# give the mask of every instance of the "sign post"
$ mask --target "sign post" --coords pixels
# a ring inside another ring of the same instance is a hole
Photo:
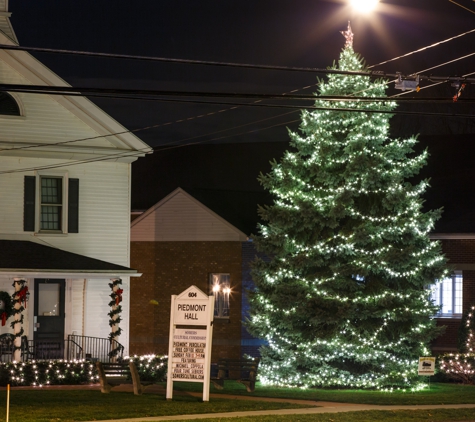
[[[166,396],[167,400],[172,399],[173,393],[173,381],[203,382],[203,401],[209,401],[211,354],[214,308],[214,296],[209,296],[193,285],[180,294],[171,296],[170,328],[168,361],[167,388]]]
[[[435,364],[436,358],[434,357],[419,357],[418,374],[418,375],[427,376],[433,376],[435,373]],[[430,388],[430,377],[429,379],[429,390]]]

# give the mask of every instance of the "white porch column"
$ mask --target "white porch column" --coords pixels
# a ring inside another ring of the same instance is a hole
[[[115,361],[120,350],[118,339],[122,331],[119,325],[121,321],[121,317],[122,307],[119,303],[122,301],[122,297],[123,289],[120,288],[122,281],[120,278],[113,278],[109,284],[112,291],[111,296],[110,294],[111,300],[109,303],[111,310],[108,314],[110,318],[109,324],[111,327],[111,332],[109,337],[111,345],[110,357],[112,361]]]
[[[14,278],[13,285],[14,289],[14,293],[12,295],[13,307],[14,319],[13,326],[15,338],[14,339],[14,345],[13,360],[19,362],[21,359],[21,337],[24,333],[23,324],[23,318],[24,318],[22,313],[25,309],[22,304],[24,302],[26,307],[26,303],[28,295],[28,288],[26,285],[26,280],[19,278]]]

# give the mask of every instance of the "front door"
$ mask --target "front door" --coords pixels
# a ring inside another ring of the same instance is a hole
[[[60,359],[64,357],[64,331],[65,313],[64,309],[65,299],[65,280],[49,279],[35,279],[34,321],[34,345],[33,352],[36,359]]]

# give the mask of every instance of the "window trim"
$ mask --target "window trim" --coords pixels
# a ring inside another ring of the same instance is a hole
[[[15,119],[21,118],[25,119],[25,110],[22,102],[20,98],[16,93],[12,92],[7,92],[5,91],[4,93],[10,100],[14,102],[18,110],[18,114],[8,114],[0,113],[0,118]]]
[[[40,170],[36,172],[36,192],[35,223],[35,233],[42,234],[68,234],[68,194],[69,178],[68,171],[54,171]],[[43,230],[40,228],[41,223],[40,219],[41,213],[41,178],[62,178],[62,202],[61,206],[62,210],[61,215],[61,228],[58,230]]]
[[[231,283],[231,273],[220,272],[218,273],[209,273],[209,285],[210,295],[213,295],[215,298],[215,302],[214,319],[229,320],[230,316],[230,305]],[[221,292],[217,292],[214,287],[214,282],[213,280],[214,276],[220,276],[222,275],[228,277],[229,286],[227,287],[227,291]],[[216,305],[221,299],[224,303],[223,310],[227,310],[227,315],[220,315],[219,309]],[[219,296],[216,294],[219,293]]]

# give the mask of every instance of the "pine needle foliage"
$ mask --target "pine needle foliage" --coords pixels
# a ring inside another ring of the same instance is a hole
[[[300,133],[289,131],[291,150],[286,152],[279,162],[273,162],[271,173],[259,176],[259,181],[274,197],[273,205],[258,209],[264,222],[254,240],[259,251],[267,255],[268,260],[256,259],[252,271],[255,289],[251,294],[251,314],[248,327],[252,334],[268,342],[261,350],[260,380],[272,385],[393,389],[417,388],[420,379],[417,375],[417,357],[429,355],[428,343],[439,334],[433,318],[438,309],[430,302],[428,286],[447,275],[446,262],[439,243],[430,241],[428,234],[441,211],[422,212],[422,195],[428,185],[427,181],[410,182],[426,162],[428,153],[415,154],[416,136],[406,140],[388,138],[390,114],[377,111],[392,111],[397,105],[392,101],[370,101],[375,97],[385,97],[386,81],[372,81],[368,76],[332,74],[319,82],[319,95],[368,97],[368,101],[356,100],[331,102],[317,96],[315,106],[330,109],[302,111]],[[337,68],[346,71],[365,71],[363,60],[349,45],[342,50]],[[357,112],[338,109],[353,109]]]

